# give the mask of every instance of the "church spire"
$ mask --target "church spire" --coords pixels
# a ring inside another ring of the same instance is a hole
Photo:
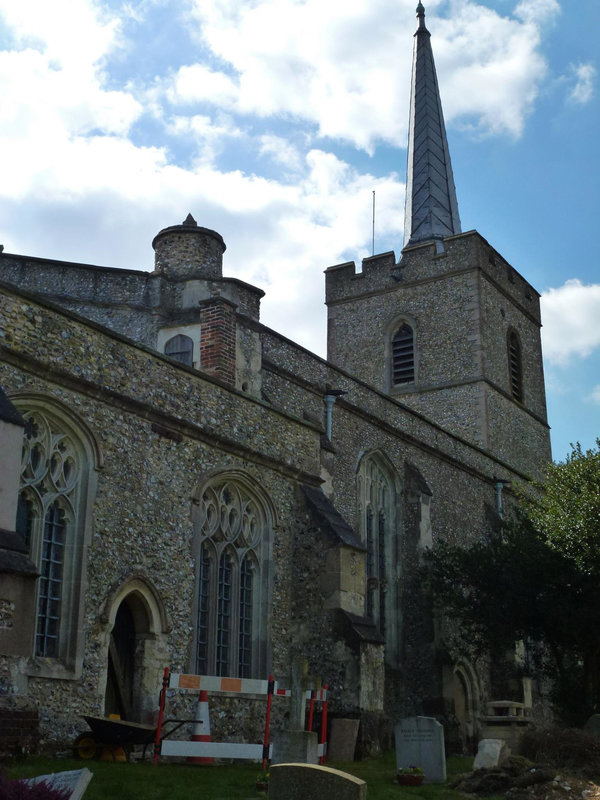
[[[417,7],[418,28],[415,34],[413,61],[409,129],[404,246],[441,238],[461,232],[455,188],[429,32],[425,24],[425,9],[420,1]]]

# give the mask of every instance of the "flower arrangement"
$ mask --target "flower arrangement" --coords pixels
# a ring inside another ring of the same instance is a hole
[[[423,769],[418,766],[413,765],[406,767],[397,768],[396,783],[407,786],[417,786],[422,784],[424,779]]]
[[[269,772],[265,770],[259,773],[256,778],[256,787],[258,791],[268,791],[269,780],[270,776]]]

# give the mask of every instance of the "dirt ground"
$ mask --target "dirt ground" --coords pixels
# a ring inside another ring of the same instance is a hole
[[[478,796],[503,795],[510,800],[600,800],[600,785],[587,777],[553,769],[542,765],[525,765],[521,763],[507,763],[497,768],[477,770],[459,777],[452,782],[452,787],[469,796]]]

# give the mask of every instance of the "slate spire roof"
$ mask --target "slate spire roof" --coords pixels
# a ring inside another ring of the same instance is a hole
[[[418,28],[415,34],[413,59],[409,130],[404,246],[441,238],[461,232],[457,201],[437,79],[430,39],[430,34],[425,25],[425,9],[420,1],[417,7]]]

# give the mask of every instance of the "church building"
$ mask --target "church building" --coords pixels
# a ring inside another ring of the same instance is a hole
[[[422,714],[438,717],[456,747],[473,745],[486,702],[508,692],[521,701],[519,685],[497,686],[488,668],[455,649],[449,626],[433,615],[419,570],[423,551],[441,540],[471,543],[495,530],[514,486],[540,476],[550,454],[541,349],[539,293],[476,231],[462,231],[429,33],[420,2],[414,41],[404,246],[399,259],[391,252],[327,268],[325,276],[328,328],[326,361],[260,323],[261,289],[227,275],[223,236],[198,224],[193,217],[160,230],[153,240],[154,269],[144,272],[0,253],[0,710],[42,745],[67,741],[87,728],[81,716],[119,714],[124,720],[155,721],[163,671],[246,678],[274,678],[289,687],[294,665],[305,659],[309,677],[328,685],[331,716],[360,718],[359,752],[367,754],[389,745],[392,726],[402,716]],[[254,697],[210,699],[212,738],[258,740]]]

